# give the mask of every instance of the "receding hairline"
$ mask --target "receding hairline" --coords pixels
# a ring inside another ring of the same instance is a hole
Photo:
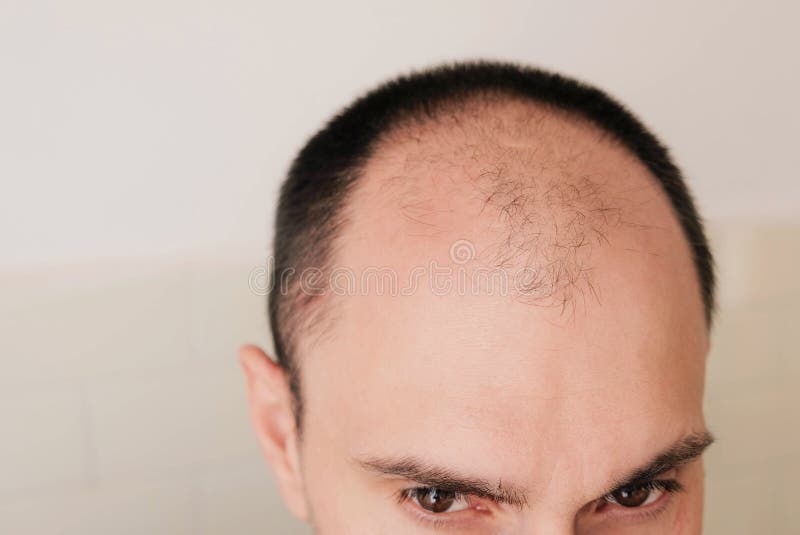
[[[478,94],[517,98],[583,117],[611,138],[617,140],[656,177],[678,219],[689,244],[700,285],[708,329],[713,316],[715,279],[713,261],[699,216],[681,174],[663,145],[627,108],[599,89],[570,78],[533,67],[501,62],[471,61],[443,65],[393,78],[355,100],[334,117],[309,140],[294,160],[282,188],[276,218],[274,281],[283,271],[312,265],[323,266],[331,260],[332,239],[341,227],[340,208],[348,204],[350,187],[358,182],[359,171],[374,153],[376,138],[412,116],[423,120],[444,103],[451,105]],[[310,316],[317,307],[316,299],[291,290],[287,293],[271,292],[269,314],[277,358],[296,382],[298,369],[293,353],[298,335],[313,322]],[[296,396],[299,383],[294,383]]]
[[[536,141],[549,148],[563,149],[566,142],[561,138],[578,139],[583,147],[590,146],[599,151],[612,151],[643,174],[636,180],[658,192],[667,207],[670,202],[658,187],[657,178],[623,145],[592,122],[574,112],[500,91],[492,91],[468,95],[451,102],[443,102],[423,115],[405,116],[376,138],[370,155],[357,170],[353,186],[344,203],[337,231],[332,240],[326,268],[348,266],[348,259],[341,256],[352,234],[353,224],[377,197],[371,194],[366,200],[362,194],[368,189],[377,190],[384,199],[402,201],[409,193],[410,184],[419,184],[419,174],[404,168],[403,158],[419,157],[422,175],[434,166],[428,156],[441,155],[444,166],[459,167],[459,156],[449,153],[464,147],[498,153],[480,156],[502,165],[523,167],[529,162],[513,160],[537,152]],[[591,248],[603,246],[609,240],[608,233],[622,224],[623,205],[630,204],[628,199],[614,198],[613,191],[605,191],[602,184],[584,175],[569,179],[556,170],[556,177],[539,181],[535,171],[502,177],[488,171],[477,177],[459,176],[454,191],[473,182],[486,197],[484,206],[508,217],[508,205],[513,203],[522,211],[516,219],[529,221],[533,213],[544,221],[536,228],[509,228],[498,233],[498,250],[494,252],[496,269],[528,255],[526,267],[541,270],[546,264],[552,271],[536,283],[540,296],[522,300],[531,304],[554,307],[574,306],[578,291],[597,295],[589,277]],[[310,350],[335,327],[337,295],[321,295],[308,319],[306,336],[297,351]],[[580,229],[557,233],[549,231],[533,252],[527,232],[539,230],[555,221],[572,218],[578,211],[595,214]],[[521,191],[531,187],[548,190],[557,201],[550,204],[526,197]],[[389,181],[384,173],[373,173],[375,165],[393,165],[400,167]],[[503,152],[504,143],[517,141],[522,156]],[[381,219],[366,224],[382,225],[394,220],[386,217],[397,214],[381,212]],[[547,159],[564,156],[544,155],[542,165],[558,164]],[[492,146],[498,136],[504,139]]]

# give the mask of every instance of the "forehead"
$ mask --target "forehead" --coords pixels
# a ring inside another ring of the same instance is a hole
[[[536,464],[536,485],[563,463],[588,467],[622,440],[651,453],[699,422],[706,337],[700,297],[689,250],[666,201],[644,169],[619,149],[586,131],[560,131],[549,124],[537,135],[501,130],[489,139],[473,133],[442,142],[442,132],[428,132],[387,148],[368,168],[349,206],[348,225],[337,248],[337,265],[354,275],[355,291],[334,298],[332,328],[307,351],[303,361],[303,386],[309,436],[319,435],[346,454],[414,455],[452,464],[454,454],[467,467],[483,465],[490,456],[496,472],[511,475],[522,466]],[[549,291],[530,299],[515,292],[514,277],[528,266],[549,274]],[[486,277],[484,267],[505,275],[509,291],[488,291],[501,278]],[[435,270],[452,282],[448,290],[430,284]],[[487,202],[485,195],[506,184],[501,203]],[[363,274],[380,272],[384,285],[379,292],[376,279]],[[456,247],[464,247],[468,257],[465,262]],[[578,247],[582,237],[592,243]],[[576,213],[588,214],[576,223]]]

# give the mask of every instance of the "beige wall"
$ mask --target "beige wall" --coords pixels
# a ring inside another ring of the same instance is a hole
[[[775,225],[753,226],[732,225],[714,229],[713,236],[721,278],[721,308],[708,367],[707,418],[717,440],[707,456],[707,532],[730,534],[789,534],[797,532],[797,493],[794,486],[800,475],[800,429],[798,411],[800,407],[800,331],[798,324],[800,313],[800,225]]]
[[[367,2],[308,7],[242,2],[51,2],[27,0],[0,4],[0,447],[0,533],[96,534],[303,533],[284,513],[247,426],[243,390],[234,354],[238,343],[267,341],[262,299],[248,288],[248,274],[264,260],[275,190],[290,155],[323,118],[358,91],[399,70],[447,59],[481,56],[522,60],[558,69],[598,83],[623,99],[665,138],[684,167],[709,222],[721,272],[721,308],[709,367],[708,418],[719,441],[708,454],[708,534],[794,533],[795,482],[800,480],[800,427],[793,425],[800,402],[797,320],[800,316],[800,156],[794,145],[800,137],[798,43],[792,26],[800,12],[789,3],[671,3],[665,12],[642,2],[477,2],[445,3],[410,1],[383,7]]]

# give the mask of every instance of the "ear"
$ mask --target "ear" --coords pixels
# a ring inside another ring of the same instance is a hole
[[[287,506],[295,516],[302,520],[307,520],[308,512],[299,460],[299,444],[288,377],[282,368],[274,362],[258,347],[248,345],[240,349],[240,362],[246,379],[249,402],[251,421],[262,449],[275,474],[280,492]]]

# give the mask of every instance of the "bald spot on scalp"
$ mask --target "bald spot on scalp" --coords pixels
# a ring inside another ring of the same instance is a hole
[[[348,205],[347,216],[351,223],[342,236],[344,242],[362,233],[383,233],[395,251],[410,241],[426,241],[440,245],[465,239],[476,245],[476,262],[496,267],[511,268],[530,267],[541,274],[542,295],[562,303],[581,282],[590,287],[591,253],[621,233],[647,229],[647,204],[664,197],[644,166],[611,138],[583,120],[524,101],[506,100],[478,102],[421,124],[405,124],[391,133],[378,147]],[[344,246],[340,260],[347,262]]]
[[[363,169],[342,213],[343,224],[333,246],[333,267],[351,269],[357,276],[368,268],[392,268],[403,285],[412,269],[435,262],[442,266],[453,265],[451,245],[465,241],[474,248],[474,256],[464,269],[502,269],[518,274],[524,270],[525,280],[509,298],[540,307],[548,307],[567,317],[587,308],[587,301],[601,306],[604,292],[614,290],[597,285],[594,259],[601,249],[613,249],[616,254],[655,256],[666,234],[683,237],[665,194],[645,166],[609,135],[580,117],[526,100],[491,95],[460,102],[434,111],[432,116],[412,116],[384,135]],[[337,306],[348,297],[326,296],[315,313],[317,334],[300,344],[309,350],[322,336],[335,335]],[[669,228],[647,222],[670,220]],[[687,243],[682,244],[688,262],[691,257]]]

